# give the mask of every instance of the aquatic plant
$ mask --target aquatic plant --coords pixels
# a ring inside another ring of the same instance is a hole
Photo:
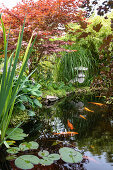
[[[35,166],[32,164],[40,164],[44,166],[47,166],[53,164],[55,160],[56,161],[60,159],[68,163],[77,163],[81,162],[83,158],[81,153],[71,148],[67,147],[64,147],[59,149],[59,154],[55,153],[49,154],[50,153],[46,150],[42,150],[38,152],[38,156],[42,158],[41,159],[36,156],[28,154],[29,155],[25,155],[19,156],[16,160],[14,156],[8,156],[7,158],[8,160],[15,159],[15,163],[15,164],[18,168],[25,169],[31,169]],[[19,152],[19,151],[23,151],[32,149],[36,149],[40,146],[39,145],[37,142],[31,141],[33,142],[25,142],[20,144],[19,147],[12,147],[8,149],[7,148],[7,152],[11,154],[15,154]],[[31,147],[34,146],[36,147]]]
[[[27,62],[32,50],[36,37],[35,38],[32,44],[31,44],[33,36],[33,33],[30,39],[24,55],[22,65],[20,69],[19,75],[17,80],[15,84],[15,87],[13,86],[14,82],[14,78],[16,70],[16,68],[20,52],[21,48],[22,41],[24,28],[25,23],[25,19],[22,29],[22,31],[20,31],[17,44],[16,50],[11,54],[10,59],[9,61],[7,55],[7,54],[9,34],[8,35],[7,39],[6,40],[6,36],[4,24],[0,14],[1,26],[3,31],[4,43],[4,66],[3,71],[0,88],[0,146],[5,140],[6,132],[11,119],[12,114],[16,97],[18,93],[22,87],[25,82],[25,80],[21,85],[20,83],[23,73],[26,67]],[[12,64],[13,62],[13,66],[12,68]],[[28,79],[28,78],[29,77],[25,78]],[[9,63],[9,68],[8,66]],[[14,56],[15,54],[15,58]],[[9,31],[10,33],[10,30]]]

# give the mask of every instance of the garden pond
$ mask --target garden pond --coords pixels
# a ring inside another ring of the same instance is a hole
[[[99,103],[103,103],[103,98],[96,96],[78,96],[72,95],[68,97],[60,100],[55,103],[51,103],[51,105],[47,105],[43,106],[39,111],[38,109],[36,116],[32,117],[29,122],[25,123],[22,127],[24,131],[28,136],[24,138],[24,140],[16,142],[15,147],[23,147],[21,144],[22,142],[26,142],[24,146],[30,149],[24,149],[17,153],[11,155],[15,157],[10,160],[10,153],[5,152],[5,148],[0,154],[1,162],[1,169],[6,170],[17,170],[22,169],[20,165],[18,166],[20,156],[27,155],[33,155],[37,157],[37,159],[48,156],[48,157],[53,155],[54,158],[52,162],[50,158],[50,161],[46,160],[46,163],[42,161],[42,163],[40,164],[30,161],[27,159],[24,160],[25,164],[31,163],[31,169],[38,170],[100,170],[113,170],[113,118],[112,109],[108,110],[107,106],[103,104],[97,104]],[[33,142],[34,148],[30,148],[31,144],[28,143],[32,141]],[[72,155],[69,161],[69,151]],[[75,155],[76,159],[73,159]],[[20,160],[21,164],[23,160]]]

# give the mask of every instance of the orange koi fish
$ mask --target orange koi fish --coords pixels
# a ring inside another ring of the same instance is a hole
[[[67,120],[68,126],[72,131],[74,129],[73,125],[68,121],[70,120]]]
[[[54,133],[54,135],[75,135],[79,133],[77,132],[63,132],[59,133]]]
[[[88,156],[83,156],[84,159],[88,159],[98,164],[100,164],[98,161],[93,158],[92,158]]]
[[[84,107],[84,110],[91,112],[95,112],[94,111],[89,109],[86,107]]]
[[[86,120],[87,120],[84,116],[80,115],[79,116],[81,117]]]
[[[87,102],[93,104],[100,106],[103,106],[105,104],[93,102]]]

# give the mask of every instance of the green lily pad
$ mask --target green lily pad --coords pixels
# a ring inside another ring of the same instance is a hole
[[[60,155],[58,154],[51,154],[47,156],[49,157],[48,158],[54,161],[55,160],[59,160],[60,159]]]
[[[7,152],[13,154],[15,154],[19,152],[20,150],[20,148],[16,147],[12,147],[8,149],[7,148]]]
[[[45,165],[48,166],[52,164],[53,164],[53,160],[49,159],[47,158],[49,157],[44,157],[44,159],[40,159],[40,164],[44,165],[45,167]]]
[[[61,156],[61,158],[62,160],[68,163],[77,163],[81,162],[83,158],[81,153],[77,151],[76,151],[73,149],[68,147],[64,147],[60,149],[59,148],[59,152]]]
[[[26,142],[22,143],[19,145],[20,150],[22,151],[29,150],[31,145],[32,144],[29,144]]]
[[[32,142],[27,142],[29,143],[25,142],[20,144],[19,146],[20,150],[24,151],[27,150],[32,149],[36,149],[40,146],[39,145],[37,142],[31,141]]]
[[[49,155],[49,152],[45,150],[38,152],[38,155],[41,157],[45,157]]]
[[[32,169],[34,167],[33,164],[38,164],[40,161],[41,160],[37,157],[33,155],[24,155],[19,157],[15,160],[15,164],[18,168],[23,169]]]
[[[37,149],[39,146],[40,145],[36,142],[33,141],[29,142],[31,145],[30,149]]]

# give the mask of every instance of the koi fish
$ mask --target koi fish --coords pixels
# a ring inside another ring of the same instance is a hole
[[[84,110],[91,112],[95,112],[94,111],[89,109],[86,107],[84,107]]]
[[[70,120],[67,120],[68,126],[72,131],[74,129],[73,125],[68,121]]]
[[[93,104],[100,106],[103,106],[105,104],[93,102],[87,102]]]
[[[88,159],[98,164],[100,164],[98,161],[93,158],[92,158],[88,156],[83,156],[84,159]]]
[[[54,133],[54,135],[75,135],[79,133],[77,132],[63,132],[59,133]]]
[[[87,120],[84,116],[80,115],[79,116],[81,117],[86,120]]]

